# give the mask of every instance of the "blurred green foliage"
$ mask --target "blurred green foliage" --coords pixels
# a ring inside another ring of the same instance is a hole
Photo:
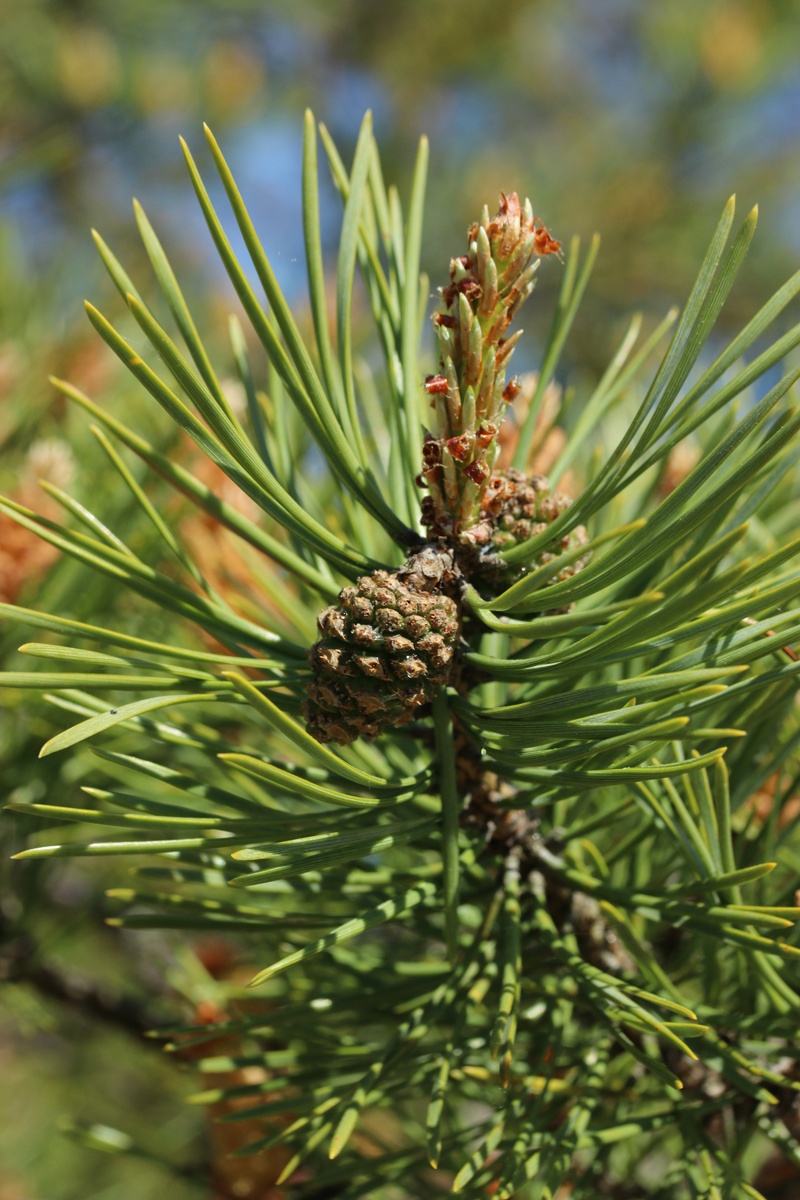
[[[484,0],[401,0],[387,8],[368,2],[208,0],[139,0],[3,3],[0,102],[5,185],[37,190],[39,204],[65,218],[64,239],[91,221],[115,233],[131,192],[150,185],[165,204],[174,180],[174,133],[194,134],[201,120],[234,128],[232,163],[244,137],[259,139],[270,153],[252,187],[284,204],[296,202],[278,132],[309,104],[323,116],[341,145],[352,143],[360,113],[371,104],[385,154],[407,168],[420,129],[432,139],[431,194],[437,199],[427,216],[427,255],[447,231],[464,223],[501,189],[524,192],[561,238],[601,230],[604,241],[591,302],[583,316],[587,361],[602,354],[617,314],[642,305],[660,313],[667,297],[686,289],[721,199],[736,189],[743,204],[761,203],[765,236],[748,280],[752,303],[760,303],[790,249],[799,246],[797,118],[800,89],[796,64],[800,10],[795,0],[725,0],[648,5],[628,0],[510,0],[500,8]],[[736,326],[744,300],[733,301],[725,320]]]

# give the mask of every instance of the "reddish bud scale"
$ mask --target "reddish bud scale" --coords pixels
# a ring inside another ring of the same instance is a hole
[[[535,231],[535,239],[534,250],[537,255],[544,256],[555,253],[560,253],[561,249],[561,244],[557,240],[553,239],[544,226],[539,224]]]
[[[448,389],[448,382],[445,376],[441,375],[429,375],[426,379],[424,387],[427,394],[432,395],[446,394]]]
[[[475,443],[474,435],[466,433],[446,440],[445,444],[448,451],[457,462],[468,462]]]
[[[504,389],[502,395],[505,402],[509,404],[513,402],[521,390],[521,382],[519,377],[514,377],[508,383]]]
[[[478,485],[483,484],[490,476],[491,470],[487,463],[481,460],[475,459],[464,468],[464,473],[470,481]]]

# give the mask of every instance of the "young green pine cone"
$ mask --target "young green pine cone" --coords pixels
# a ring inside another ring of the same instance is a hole
[[[434,315],[440,350],[440,374],[428,378],[425,386],[433,411],[433,431],[427,436],[423,450],[423,481],[430,490],[434,535],[450,540],[479,521],[482,501],[498,455],[497,435],[506,409],[520,391],[517,379],[506,382],[506,367],[520,332],[506,338],[510,322],[533,288],[539,257],[558,252],[559,246],[535,218],[528,200],[522,206],[516,193],[502,196],[499,211],[491,220],[487,209],[468,233],[468,253],[451,261],[450,284],[440,291],[446,311]]]
[[[457,578],[451,554],[429,546],[415,555],[397,572],[378,571],[341,590],[338,604],[323,611],[318,618],[320,637],[308,654],[314,677],[308,686],[304,712],[309,732],[319,741],[346,744],[358,737],[375,737],[387,729],[410,721],[422,705],[432,700],[436,687],[450,678],[460,631],[460,608],[447,591],[453,589]]]

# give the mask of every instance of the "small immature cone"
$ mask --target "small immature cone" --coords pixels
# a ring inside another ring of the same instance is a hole
[[[309,731],[318,741],[346,744],[359,737],[373,738],[414,718],[420,708],[431,701],[438,687],[450,679],[460,632],[460,608],[450,594],[457,580],[449,552],[429,546],[410,558],[397,572],[379,570],[340,591],[337,605],[325,609],[318,617],[319,638],[308,655],[312,672],[303,709]]]
[[[459,562],[464,573],[471,578],[501,589],[511,583],[516,576],[515,569],[508,566],[497,552],[511,549],[545,532],[573,503],[569,496],[552,491],[545,476],[525,474],[510,467],[491,476],[482,498],[479,522],[461,535]],[[547,586],[567,580],[583,569],[590,556],[579,551],[589,541],[585,528],[579,524],[568,533],[556,537],[540,549],[524,570],[538,569],[552,564],[552,573],[546,581]],[[565,609],[546,609],[551,613],[569,611],[569,606]]]
[[[433,432],[427,436],[423,452],[423,478],[430,491],[423,518],[436,537],[456,538],[480,520],[482,501],[498,455],[498,435],[503,416],[520,389],[517,379],[506,380],[507,364],[520,333],[505,337],[512,319],[533,288],[538,259],[561,249],[533,214],[529,200],[522,205],[514,192],[502,196],[498,214],[490,219],[488,209],[468,233],[468,253],[451,261],[450,284],[440,291],[445,310],[434,317],[440,347],[440,371],[424,384],[433,410]]]

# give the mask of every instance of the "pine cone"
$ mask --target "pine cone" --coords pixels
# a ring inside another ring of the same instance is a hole
[[[446,592],[454,589],[457,578],[451,554],[430,546],[415,555],[397,572],[378,571],[341,590],[337,605],[324,610],[317,619],[321,636],[308,655],[314,673],[304,710],[309,732],[318,740],[346,744],[358,737],[375,737],[386,729],[409,722],[420,707],[432,699],[436,687],[450,679],[460,628],[459,604]]]
[[[459,534],[456,558],[465,577],[498,588],[506,587],[523,572],[502,560],[498,552],[515,546],[541,533],[572,504],[571,498],[558,492],[551,492],[547,478],[538,475],[528,476],[512,467],[491,477],[482,498],[479,522]],[[566,551],[586,543],[588,539],[585,527],[579,526],[540,551],[525,570],[535,569],[557,559]],[[554,572],[549,584],[570,578],[585,566],[589,556],[585,555]],[[436,513],[427,496],[422,505],[422,521],[436,534]]]

